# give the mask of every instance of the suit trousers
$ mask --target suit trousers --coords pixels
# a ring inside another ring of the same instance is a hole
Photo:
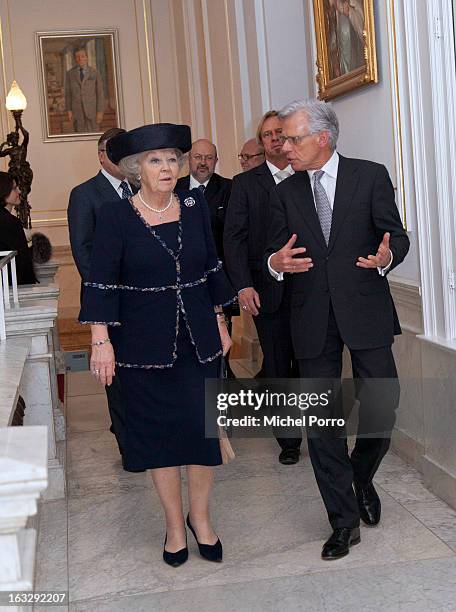
[[[262,378],[289,378],[298,376],[298,371],[293,352],[290,327],[290,312],[287,304],[282,304],[278,310],[273,313],[260,313],[253,318],[257,331],[263,354]],[[274,435],[282,449],[299,448],[302,441],[301,431],[278,428],[274,428]]]
[[[309,454],[320,491],[333,529],[344,527],[352,528],[359,526],[359,511],[353,488],[353,482],[362,487],[370,483],[390,445],[390,439],[395,420],[395,411],[399,402],[400,388],[391,345],[378,348],[361,350],[350,349],[353,375],[357,399],[360,403],[357,438],[350,458],[346,436],[328,438],[322,435],[316,436],[308,431],[308,442]],[[331,304],[329,314],[326,341],[322,353],[316,358],[299,360],[300,375],[304,378],[340,379],[342,370],[342,355],[344,344],[338,328],[333,309]]]

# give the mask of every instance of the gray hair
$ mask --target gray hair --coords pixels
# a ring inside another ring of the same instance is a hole
[[[279,117],[283,119],[297,112],[302,111],[306,113],[308,119],[310,135],[323,131],[327,131],[329,135],[329,145],[332,151],[335,151],[339,134],[339,124],[337,116],[331,104],[326,102],[314,99],[303,99],[293,101],[282,108],[279,112]]]
[[[137,187],[140,187],[140,169],[141,163],[144,158],[150,151],[147,151],[132,155],[122,158],[118,164],[118,167],[131,184]],[[175,148],[173,150],[177,158],[179,169],[181,169],[184,165],[186,156],[179,149]]]

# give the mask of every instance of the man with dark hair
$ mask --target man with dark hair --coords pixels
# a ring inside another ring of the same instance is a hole
[[[258,127],[256,140],[264,147],[265,161],[258,166],[235,176],[225,222],[224,243],[226,268],[231,281],[238,293],[240,308],[253,316],[263,354],[262,378],[290,378],[293,374],[293,353],[289,326],[290,304],[288,283],[276,283],[263,269],[262,264],[270,220],[268,209],[269,193],[279,182],[292,175],[293,171],[282,151],[282,123],[276,110],[270,110],[262,118]],[[288,431],[286,435],[283,430],[274,430],[277,440],[282,450],[278,460],[285,465],[298,463],[302,438],[300,431]]]
[[[76,66],[67,71],[65,79],[65,109],[67,113],[69,121],[73,123],[74,131],[80,133],[87,133],[100,131],[99,127],[102,122],[105,108],[105,99],[102,80],[100,73],[94,68],[88,65],[88,59],[87,50],[83,47],[75,49],[74,54]]]
[[[70,241],[73,257],[81,278],[81,298],[83,290],[83,283],[89,280],[93,242],[98,214],[104,203],[114,201],[118,198],[126,198],[132,196],[132,190],[128,182],[122,174],[117,166],[110,161],[106,152],[106,144],[109,139],[126,131],[119,128],[111,128],[101,135],[98,141],[98,156],[101,168],[97,175],[72,189],[70,196],[68,210],[68,221]],[[114,377],[112,385],[106,388],[109,410],[112,422],[111,431],[115,434],[120,452],[122,452],[122,419],[119,377]]]

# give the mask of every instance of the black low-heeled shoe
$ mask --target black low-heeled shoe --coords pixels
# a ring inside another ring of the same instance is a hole
[[[190,522],[189,515],[188,513],[186,523],[189,528],[194,536],[198,546],[200,554],[202,557],[210,561],[217,562],[221,562],[223,555],[223,550],[222,545],[219,538],[216,543],[212,545],[208,544],[201,544],[198,540],[195,531]]]
[[[173,567],[178,567],[187,561],[188,557],[188,548],[187,546],[183,548],[176,552],[170,552],[165,550],[167,539],[167,535],[166,535],[164,544],[163,553],[163,560],[169,565]]]

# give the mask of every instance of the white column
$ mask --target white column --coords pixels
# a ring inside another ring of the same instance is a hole
[[[22,336],[29,336],[32,340],[30,352],[27,358],[21,383],[20,393],[24,399],[26,406],[24,426],[45,425],[48,429],[48,456],[49,486],[45,494],[46,500],[57,499],[65,497],[65,477],[63,459],[58,452],[56,430],[54,418],[54,411],[59,409],[56,390],[55,369],[52,341],[52,331],[55,325],[57,316],[57,300],[37,300],[28,302],[19,308],[13,309],[7,313],[7,337]]]
[[[47,487],[47,427],[8,427],[0,429],[0,591],[29,591],[33,589],[36,542],[36,533],[34,529],[26,529],[27,519],[37,513],[37,501],[41,493]],[[8,610],[21,610],[21,607],[8,607]]]

